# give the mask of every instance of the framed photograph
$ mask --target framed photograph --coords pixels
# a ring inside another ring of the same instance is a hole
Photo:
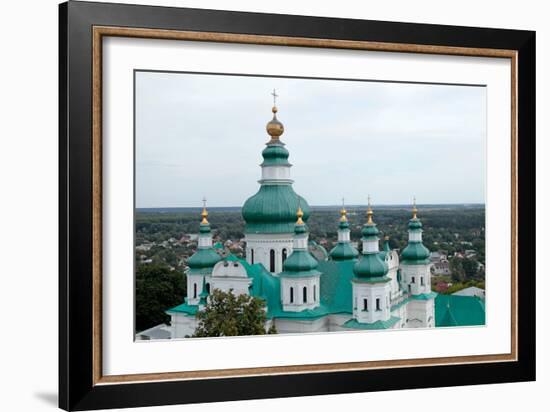
[[[81,410],[524,381],[535,380],[535,32],[524,31],[70,1],[60,5],[60,383],[60,408]]]

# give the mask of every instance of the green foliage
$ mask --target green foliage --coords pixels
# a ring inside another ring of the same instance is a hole
[[[481,281],[469,280],[471,281],[455,283],[446,290],[444,292],[440,292],[440,293],[445,294],[452,294],[459,291],[469,287],[477,287],[483,289],[485,289],[485,281]]]
[[[449,262],[449,268],[451,272],[452,281],[455,282],[463,282],[466,278],[466,274],[462,263],[463,259],[454,257],[456,258],[451,258]]]
[[[197,313],[199,323],[194,335],[194,337],[242,336],[247,335],[261,335],[266,334],[265,325],[266,320],[265,309],[265,302],[258,298],[242,294],[237,296],[231,292],[226,292],[216,289],[210,294],[209,301],[204,310]],[[267,333],[276,333],[274,326],[272,326]]]
[[[161,323],[167,323],[170,319],[165,313],[166,310],[181,303],[186,293],[186,286],[185,275],[181,272],[176,270],[172,270],[165,264],[153,264],[139,265],[136,272],[136,331],[142,331]]]

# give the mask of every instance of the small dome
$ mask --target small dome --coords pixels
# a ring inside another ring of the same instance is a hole
[[[356,262],[353,268],[354,273],[356,277],[363,278],[369,278],[384,277],[388,272],[388,267],[386,263],[380,257],[378,253],[369,253],[363,255],[361,259]]]
[[[401,255],[402,261],[404,262],[408,261],[413,262],[423,263],[428,260],[430,255],[430,251],[420,242],[409,242],[403,251]]]
[[[409,230],[417,230],[422,229],[422,225],[421,221],[417,218],[414,218],[409,221],[409,226],[408,224]]]
[[[285,261],[283,265],[284,272],[307,272],[316,269],[318,265],[318,262],[308,250],[295,250]]]
[[[290,166],[290,163],[288,162],[289,154],[288,150],[285,148],[283,143],[279,141],[275,142],[271,141],[267,143],[267,147],[262,151],[262,156],[264,160],[261,166],[278,166],[283,165]]]
[[[276,106],[273,106],[272,110],[273,114],[273,119],[269,122],[267,123],[266,128],[267,133],[270,135],[273,140],[275,140],[279,138],[284,132],[284,127],[282,123],[278,120],[276,116],[277,110]]]
[[[378,237],[379,231],[374,223],[370,223],[365,225],[362,230],[362,234],[364,238],[374,237]]]
[[[341,260],[356,259],[359,254],[358,250],[353,247],[349,242],[338,242],[330,252],[330,257],[334,260]]]
[[[198,269],[211,268],[222,259],[219,254],[215,252],[215,250],[211,248],[205,249],[198,249],[188,260],[187,265],[192,269]]]

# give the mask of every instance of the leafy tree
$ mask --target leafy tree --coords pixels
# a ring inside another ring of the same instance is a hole
[[[136,330],[141,331],[149,328],[161,323],[167,323],[170,319],[165,313],[166,310],[182,302],[186,292],[186,283],[184,274],[176,270],[171,270],[166,264],[156,264],[138,265],[136,273]]]
[[[230,291],[224,292],[218,289],[214,289],[204,310],[197,313],[199,324],[193,336],[198,337],[238,336],[249,335],[261,335],[266,334],[265,325],[266,320],[265,307],[265,303],[262,299],[242,294],[237,296]],[[272,326],[267,333],[276,333],[274,326]]]
[[[478,274],[478,264],[475,260],[471,259],[464,259],[462,263],[462,266],[464,270],[467,279],[475,278]]]
[[[462,264],[463,259],[457,258],[452,258],[449,262],[449,267],[450,269],[453,282],[462,282],[466,279],[466,275]]]

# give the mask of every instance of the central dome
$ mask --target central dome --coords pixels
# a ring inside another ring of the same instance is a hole
[[[303,219],[305,222],[309,218],[310,210],[308,203],[304,198],[295,193],[291,185],[262,185],[256,194],[249,198],[242,207],[242,215],[246,223],[245,228],[245,233],[293,233],[296,219],[296,212],[300,206],[304,214]]]

